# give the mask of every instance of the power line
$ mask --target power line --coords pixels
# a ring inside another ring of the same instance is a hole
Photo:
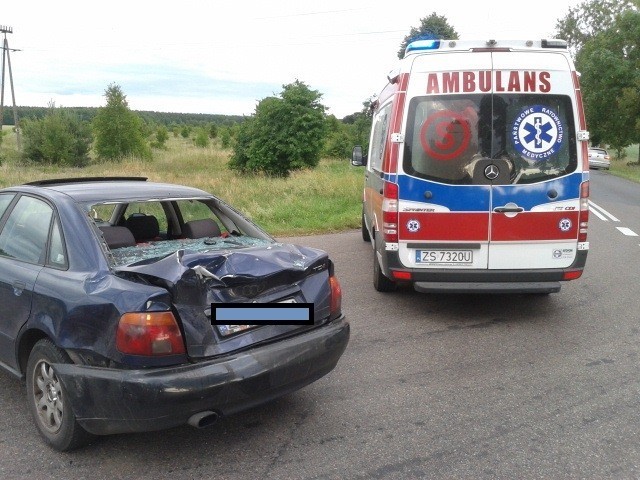
[[[14,118],[14,127],[17,137],[17,147],[19,151],[21,149],[20,138],[20,134],[17,109],[15,97],[15,92],[10,57],[10,52],[15,50],[9,48],[7,38],[7,34],[13,33],[12,27],[8,26],[0,25],[0,33],[2,33],[4,37],[3,44],[1,84],[0,93],[0,134],[1,134],[4,118],[4,102],[5,80],[5,63],[8,67],[9,77],[12,97]]]
[[[353,11],[366,10],[366,8],[349,8],[351,9],[329,10],[325,11],[307,12],[292,14],[280,15],[260,17],[257,17],[256,20],[276,19],[281,18],[288,18],[306,16],[324,15],[325,14],[340,13]]]

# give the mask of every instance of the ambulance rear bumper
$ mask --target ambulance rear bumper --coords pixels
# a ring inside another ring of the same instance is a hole
[[[551,269],[529,269],[499,270],[479,269],[475,270],[457,269],[408,269],[401,264],[397,252],[386,252],[382,257],[381,268],[384,274],[391,279],[398,278],[393,272],[409,272],[415,289],[420,292],[479,293],[554,293],[560,291],[560,282],[579,277],[585,265],[588,251],[577,251],[576,258],[572,265],[567,268]]]
[[[489,283],[485,282],[414,282],[413,286],[416,291],[423,293],[490,293],[495,294],[518,293],[540,293],[542,294],[559,292],[561,288],[560,282],[493,282]]]

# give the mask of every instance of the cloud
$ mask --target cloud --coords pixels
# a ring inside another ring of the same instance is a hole
[[[195,110],[188,110],[192,113],[212,113],[206,108],[213,108],[217,105],[225,105],[229,111],[215,113],[251,114],[257,101],[267,96],[277,94],[283,89],[281,84],[252,81],[242,81],[215,77],[200,71],[162,65],[132,65],[103,66],[84,69],[74,69],[74,75],[67,75],[64,70],[59,70],[46,77],[35,76],[27,78],[22,82],[22,88],[31,92],[35,97],[53,99],[58,105],[73,106],[73,101],[89,101],[94,106],[104,104],[103,94],[109,84],[114,83],[120,85],[132,108],[158,110],[160,106],[169,102],[175,105],[180,103],[171,100],[178,98]],[[155,108],[150,108],[152,100],[157,102]],[[173,106],[182,111],[186,110]]]
[[[2,5],[2,22],[15,28],[9,39],[11,47],[21,49],[11,56],[18,105],[44,106],[51,100],[63,106],[100,106],[105,88],[113,81],[121,86],[133,108],[198,113],[251,114],[258,100],[281,91],[283,85],[299,79],[323,94],[323,102],[338,118],[360,110],[365,99],[381,90],[386,81],[386,74],[396,65],[398,48],[405,34],[433,11],[444,16],[463,38],[479,40],[514,38],[538,39],[550,36],[557,19],[566,15],[568,7],[580,0],[539,0],[528,9],[513,0],[489,0],[485,2],[453,0],[432,8],[420,0],[406,0],[396,6],[380,0],[326,0],[320,4],[296,0],[224,2],[185,0],[181,2],[114,0],[98,9],[88,7],[86,0],[59,0],[55,2],[20,0]]]

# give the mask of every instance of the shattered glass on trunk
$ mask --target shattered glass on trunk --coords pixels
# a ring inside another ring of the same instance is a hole
[[[179,250],[186,250],[201,253],[217,251],[224,249],[231,249],[244,247],[267,246],[273,243],[272,241],[244,236],[224,238],[218,237],[213,238],[168,240],[139,244],[135,246],[120,248],[112,250],[114,266],[118,267],[161,258],[168,256]]]

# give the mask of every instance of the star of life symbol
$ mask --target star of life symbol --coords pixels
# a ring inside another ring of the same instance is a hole
[[[533,151],[544,150],[546,146],[554,141],[554,137],[550,132],[553,128],[553,124],[546,115],[541,114],[539,115],[534,115],[524,121],[521,129],[525,131],[520,133],[524,144],[528,146]]]
[[[524,109],[516,119],[513,125],[512,135],[515,146],[523,155],[533,160],[543,160],[557,152],[563,140],[564,132],[563,126],[558,115],[552,110],[540,105],[535,106]]]
[[[407,222],[407,229],[412,233],[416,233],[420,228],[420,224],[418,220],[412,219]]]
[[[559,221],[559,229],[564,232],[566,232],[570,230],[572,226],[572,224],[571,220],[567,218],[564,218]]]

